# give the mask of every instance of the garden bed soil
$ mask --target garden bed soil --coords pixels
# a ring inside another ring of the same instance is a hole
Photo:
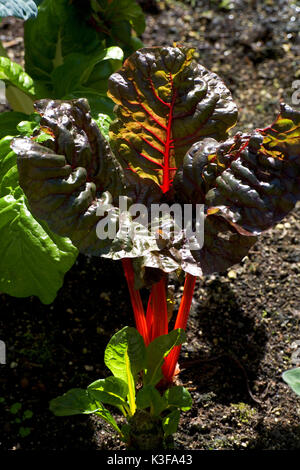
[[[262,236],[243,262],[227,272],[198,279],[188,327],[188,341],[183,347],[180,362],[181,372],[177,380],[190,390],[194,405],[189,412],[183,413],[175,440],[175,449],[286,450],[300,450],[300,400],[282,380],[281,372],[300,364],[299,322],[300,318],[300,205],[284,221]],[[112,334],[125,325],[133,325],[133,316],[126,284],[120,263],[80,255],[75,265],[66,275],[64,284],[52,305],[42,305],[37,298],[16,299],[1,293],[0,337],[7,344],[7,365],[0,366],[0,449],[45,450],[114,450],[125,448],[101,420],[94,416],[54,417],[49,410],[49,400],[73,387],[84,387],[94,380],[109,375],[103,360],[103,351]],[[219,74],[229,86],[240,109],[238,128],[244,130],[263,127],[273,121],[282,97],[291,105],[292,81],[300,77],[299,2],[283,0],[222,2],[224,8],[219,8],[220,2],[199,1],[175,3],[158,2],[158,12],[147,13],[147,28],[143,37],[145,45],[171,45],[173,41],[194,46],[202,64]],[[4,21],[0,30],[1,40],[7,43],[11,57],[22,63],[22,42],[16,39],[22,36],[22,21],[11,19]],[[176,284],[176,301],[178,305],[183,288]]]

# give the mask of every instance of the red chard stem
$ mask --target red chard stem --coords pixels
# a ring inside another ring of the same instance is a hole
[[[187,273],[185,280],[183,295],[181,301],[176,320],[175,324],[174,329],[180,328],[186,330],[187,322],[193,297],[196,279],[197,278]],[[172,382],[176,366],[180,352],[182,346],[175,346],[169,354],[166,359],[162,369],[165,378],[167,382]]]
[[[137,329],[144,339],[146,346],[149,344],[150,340],[144,310],[139,290],[134,288],[134,273],[131,259],[127,258],[123,258],[122,261],[124,271],[128,286],[135,319]]]

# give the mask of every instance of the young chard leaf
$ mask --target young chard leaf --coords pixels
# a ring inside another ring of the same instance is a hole
[[[159,416],[163,410],[167,408],[168,404],[166,399],[160,395],[159,391],[151,384],[143,386],[144,387],[138,391],[136,398],[136,405],[138,409],[143,409],[150,408],[150,413],[153,415]]]
[[[100,379],[94,382],[88,386],[89,393],[95,400],[103,403],[112,405],[117,406],[126,406],[126,398],[128,394],[128,387],[127,383],[123,380],[119,378],[111,376],[105,379]]]
[[[134,414],[136,408],[135,399],[135,385],[138,373],[145,368],[146,350],[144,342],[142,337],[135,328],[126,327],[119,331],[112,337],[105,350],[104,361],[106,365],[116,377],[125,381],[128,386],[128,400],[130,408],[132,414]]]
[[[115,420],[109,411],[99,402],[98,404],[99,406],[98,410],[94,413],[96,414],[113,427],[118,434],[122,437],[123,437],[123,434],[120,429]]]
[[[101,402],[97,402],[90,394],[89,390],[74,388],[76,389],[71,389],[63,395],[51,400],[49,408],[56,416],[69,416],[79,414],[88,414],[95,413],[112,426],[120,435],[122,434],[115,420],[109,411],[103,406]]]
[[[106,365],[115,376],[123,380],[127,383],[126,360],[126,356],[128,356],[130,363],[130,368],[135,379],[140,371],[144,369],[145,365],[146,351],[144,341],[142,337],[135,328],[129,327],[125,327],[119,331],[112,337],[107,346],[105,351],[104,360]]]
[[[166,437],[175,433],[177,430],[180,418],[180,410],[176,409],[163,418],[162,424],[164,433]]]
[[[67,416],[79,414],[90,414],[96,412],[101,406],[91,396],[88,390],[77,388],[73,388],[75,389],[71,389],[64,394],[50,401],[50,410],[57,416]]]
[[[220,140],[227,136],[227,132],[236,122],[237,110],[229,91],[219,77],[193,61],[193,49],[168,47],[144,48],[128,57],[120,71],[109,78],[109,96],[117,103],[116,112],[117,120],[112,124],[110,135],[114,151],[123,165],[144,178],[151,178],[161,189],[164,194],[169,190],[176,170],[181,164],[186,152],[194,142],[205,137],[213,137]]]
[[[143,381],[145,385],[151,385],[155,386],[159,382],[163,376],[162,370],[161,369],[164,362],[164,358],[166,357],[173,347],[181,344],[186,341],[186,336],[184,330],[180,329],[176,329],[165,335],[160,336],[153,340],[149,345],[146,350],[147,354],[146,359],[146,373]]]
[[[164,397],[168,405],[168,407],[175,407],[181,409],[182,411],[186,411],[190,409],[192,405],[192,399],[190,394],[187,389],[182,386],[174,386],[168,389],[167,389],[165,393],[164,392]]]

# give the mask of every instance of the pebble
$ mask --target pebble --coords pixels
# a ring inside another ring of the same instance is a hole
[[[237,274],[236,271],[232,270],[230,270],[227,274],[228,278],[232,279],[236,279],[237,278]]]

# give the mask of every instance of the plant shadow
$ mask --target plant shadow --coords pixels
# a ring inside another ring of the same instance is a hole
[[[257,398],[252,390],[253,384],[257,377],[260,362],[264,356],[268,337],[263,322],[259,322],[255,316],[240,306],[237,296],[233,291],[228,283],[218,278],[211,283],[205,286],[206,298],[204,302],[197,300],[197,291],[195,297],[195,301],[191,313],[191,345],[187,344],[182,348],[182,352],[188,355],[188,360],[182,362],[182,367],[186,369],[182,373],[182,380],[186,379],[185,375],[192,375],[193,382],[199,392],[212,392],[218,402],[226,404],[239,401],[259,401],[259,394],[264,391],[259,389]]]
[[[258,451],[267,449],[270,450],[300,450],[300,425],[296,426],[274,425],[274,424],[268,427],[262,425],[257,428],[258,434],[257,438],[249,441],[248,448],[251,450],[258,450]]]

